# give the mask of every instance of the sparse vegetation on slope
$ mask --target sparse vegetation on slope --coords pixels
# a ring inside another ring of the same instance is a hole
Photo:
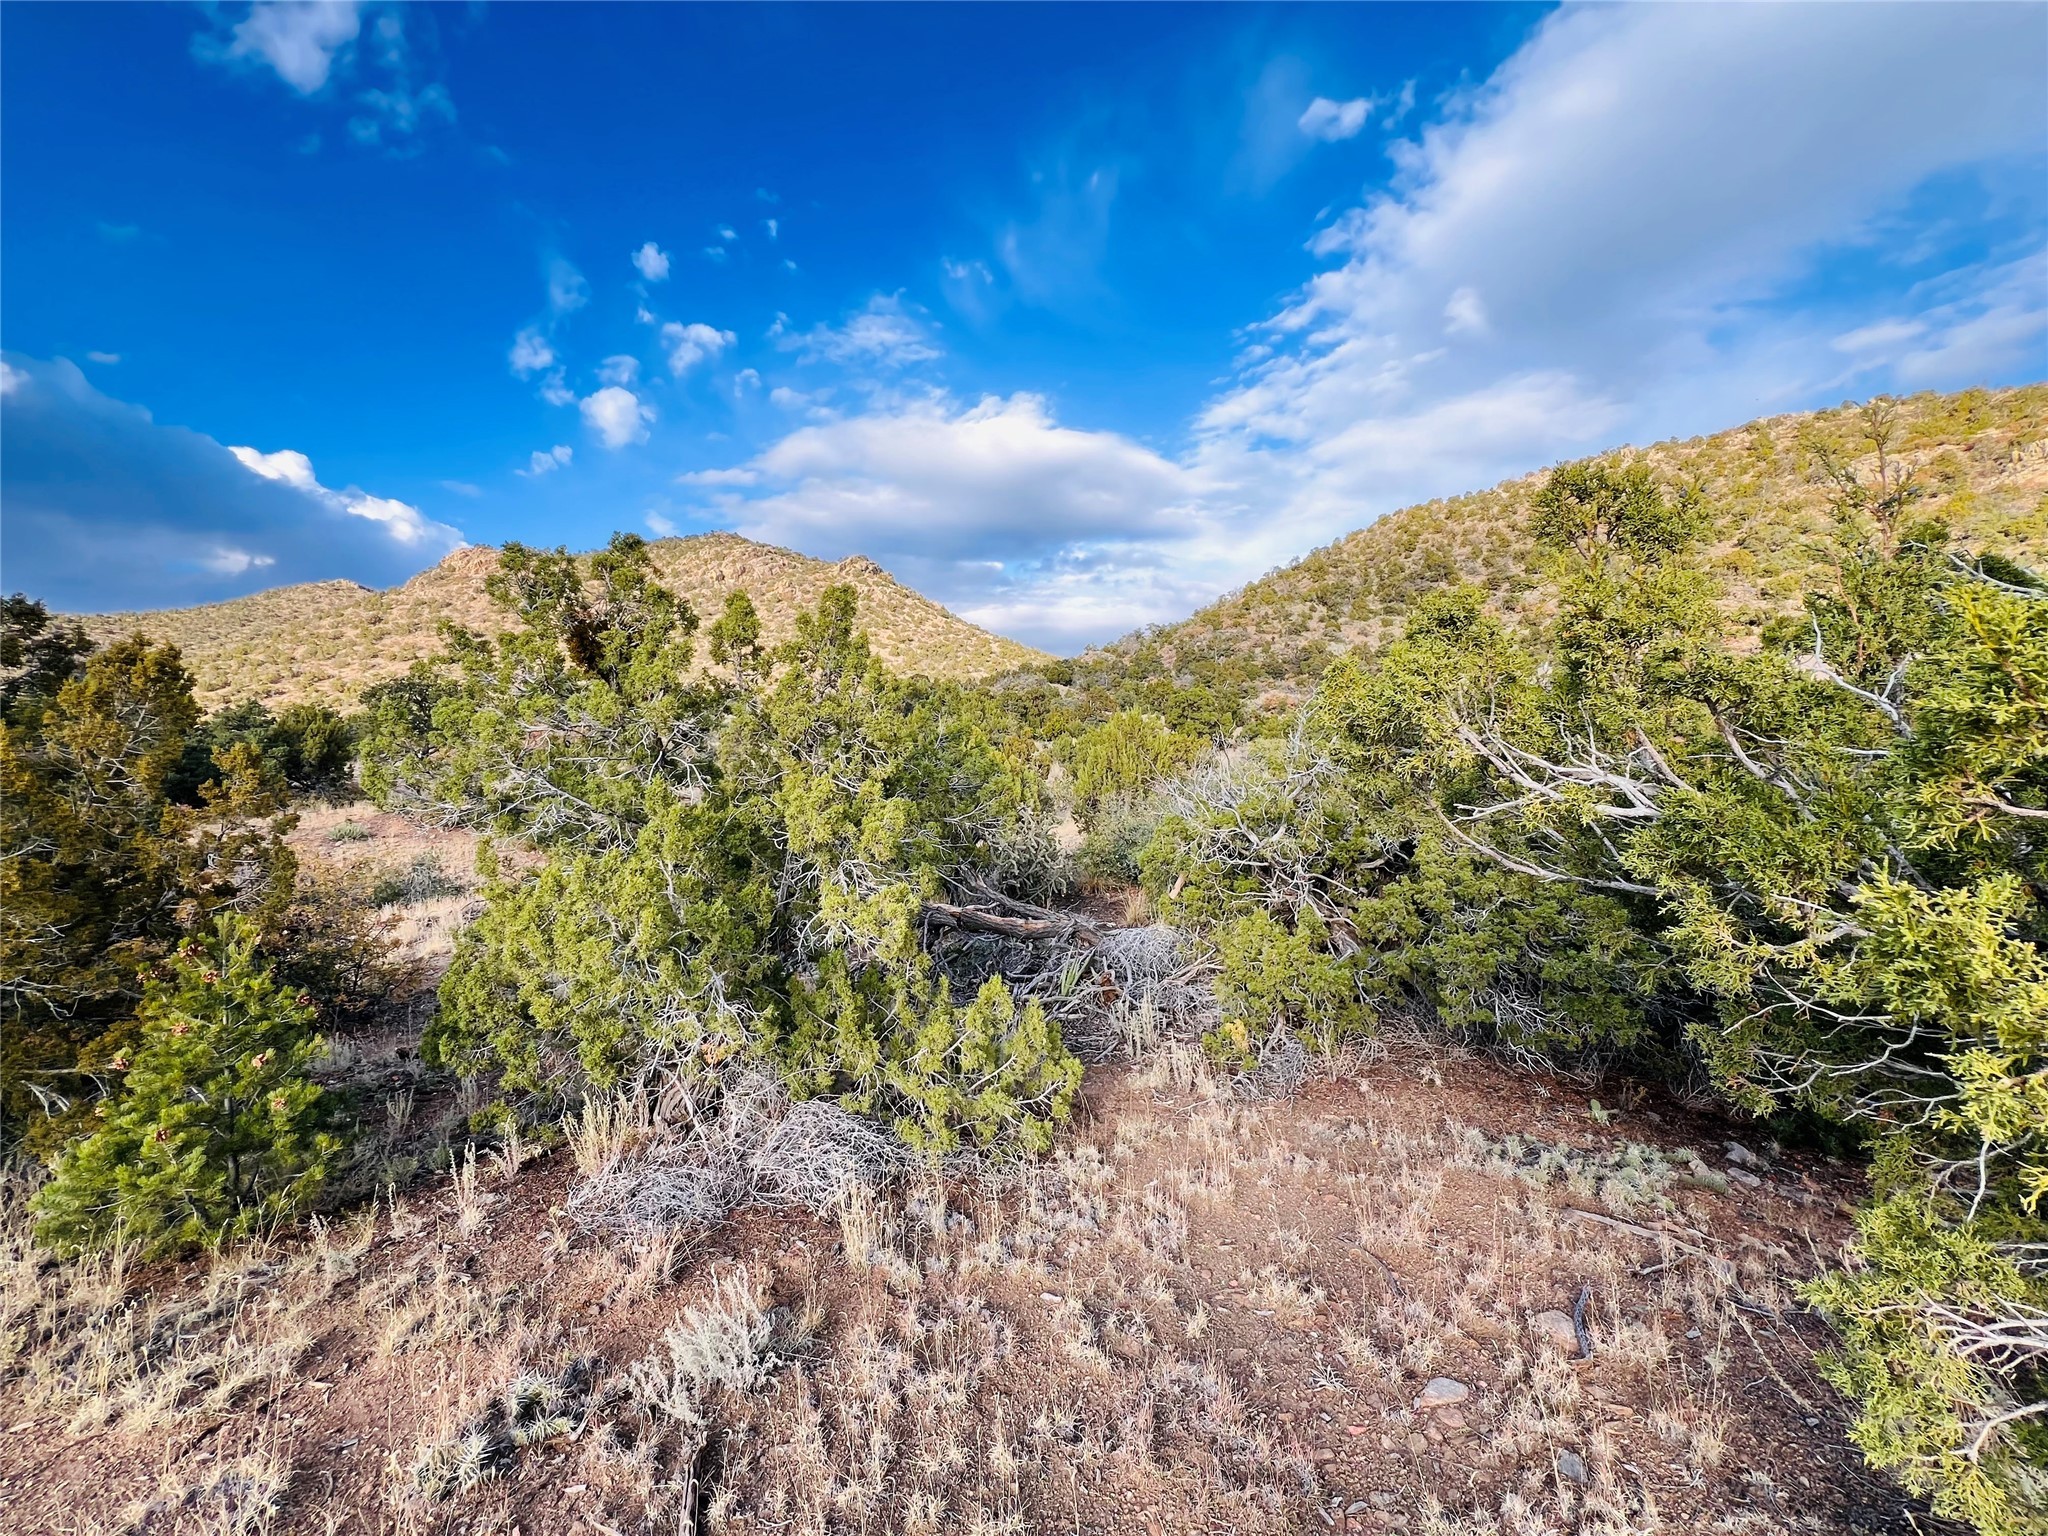
[[[366,686],[401,675],[415,662],[439,653],[441,620],[488,632],[499,622],[483,586],[499,559],[495,549],[469,546],[393,590],[377,591],[344,580],[305,584],[189,609],[87,616],[80,622],[102,644],[139,632],[176,645],[195,678],[196,697],[208,709],[254,699],[274,709],[303,701],[351,707]],[[814,606],[829,585],[852,585],[876,653],[896,671],[940,678],[978,679],[1044,659],[1029,648],[983,631],[898,583],[873,562],[856,556],[833,565],[723,532],[650,542],[653,563],[661,581],[703,613],[715,613],[729,592],[746,590],[758,606],[766,644],[789,639],[797,612]]]
[[[1283,715],[1338,654],[1384,648],[1426,595],[1465,582],[1485,588],[1490,610],[1524,632],[1539,626],[1555,602],[1556,586],[1542,571],[1530,523],[1542,474],[1532,474],[1487,490],[1401,509],[1231,594],[1179,623],[1142,631],[1061,666],[1060,675],[1117,703],[1162,711],[1177,722],[1221,714],[1234,721]],[[1794,611],[1830,559],[1835,530],[1832,469],[1864,474],[1875,458],[1858,407],[1769,418],[1714,435],[1601,455],[1611,465],[1637,458],[1666,484],[1696,486],[1711,524],[1693,559],[1719,588],[1721,608],[1756,630],[1770,614]],[[2048,385],[1914,397],[1899,402],[1892,454],[1928,493],[1920,512],[1946,522],[1962,546],[1996,548],[2021,561],[2048,562]]]

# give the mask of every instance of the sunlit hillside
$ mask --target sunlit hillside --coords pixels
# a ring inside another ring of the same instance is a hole
[[[296,585],[196,608],[86,616],[86,627],[102,642],[138,631],[177,643],[198,680],[197,696],[207,708],[250,697],[274,705],[301,700],[346,704],[366,685],[395,675],[439,649],[438,626],[443,619],[489,633],[501,622],[483,587],[497,559],[494,549],[469,546],[393,590],[377,591],[345,580]],[[859,594],[861,618],[883,660],[905,672],[952,678],[983,677],[1042,659],[1030,648],[979,629],[897,582],[873,562],[858,556],[832,564],[724,532],[654,542],[651,547],[662,578],[705,616],[715,615],[728,592],[744,589],[757,604],[769,642],[788,636],[795,615],[834,583],[852,584]]]
[[[1552,591],[1528,532],[1529,507],[1545,474],[1536,471],[1488,490],[1403,508],[1217,601],[1179,624],[1133,634],[1080,660],[1076,669],[1082,682],[1132,683],[1154,676],[1213,677],[1231,691],[1266,691],[1271,705],[1284,704],[1336,654],[1356,648],[1375,649],[1399,633],[1405,613],[1426,592],[1465,580],[1486,585],[1500,611],[1525,619],[1541,615]],[[1860,406],[1772,417],[1711,436],[1659,443],[1641,452],[1669,485],[1698,484],[1713,517],[1713,531],[1701,561],[1723,584],[1726,605],[1759,626],[1770,613],[1794,608],[1833,554],[1829,490],[1819,469],[1823,447],[1866,476],[1875,458]],[[1915,515],[1942,519],[1972,547],[1992,542],[2015,559],[2048,559],[2048,385],[1918,396],[1899,401],[1893,453],[1913,467],[1924,495]],[[1638,450],[1618,449],[1602,458],[1625,459]]]

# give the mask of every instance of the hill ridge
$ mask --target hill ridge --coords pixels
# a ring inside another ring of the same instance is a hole
[[[1221,596],[1181,621],[1140,629],[1074,659],[1077,680],[1124,688],[1165,677],[1227,683],[1231,691],[1265,689],[1269,709],[1291,706],[1330,659],[1353,649],[1376,650],[1399,635],[1405,614],[1426,592],[1467,580],[1489,588],[1495,610],[1517,624],[1541,616],[1550,593],[1526,525],[1534,492],[1551,471],[1548,467],[1509,477],[1486,488],[1395,509]],[[1860,403],[1818,411],[1777,413],[1712,434],[1611,448],[1560,463],[1644,459],[1666,480],[1701,479],[1714,521],[1700,561],[1726,588],[1725,607],[1755,618],[1796,606],[1825,555],[1831,525],[1827,488],[1815,479],[1810,442],[1822,441],[1853,468],[1866,468],[1873,454],[1862,434]],[[2048,383],[1915,396],[1896,401],[1898,436],[1892,455],[1918,468],[1929,492],[1919,514],[1941,518],[1972,548],[1989,544],[2035,565],[2048,565]]]
[[[497,558],[496,546],[466,543],[398,586],[379,589],[341,578],[288,585],[188,608],[75,615],[100,643],[138,632],[178,644],[197,681],[196,694],[206,708],[252,698],[273,706],[305,700],[346,706],[367,684],[400,674],[416,660],[439,653],[438,625],[444,618],[487,633],[504,624],[482,587]],[[1042,653],[973,625],[903,583],[865,555],[830,563],[721,529],[648,542],[660,577],[708,619],[733,589],[747,590],[761,613],[765,640],[777,642],[792,631],[794,616],[835,583],[852,583],[876,653],[893,668],[944,678],[981,678],[1046,660]]]

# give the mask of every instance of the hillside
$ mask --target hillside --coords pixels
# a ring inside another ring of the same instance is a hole
[[[1401,509],[1219,600],[1178,624],[1139,632],[1078,659],[1076,681],[1121,691],[1152,678],[1202,678],[1235,695],[1263,693],[1268,706],[1284,706],[1338,653],[1379,647],[1399,634],[1405,612],[1427,592],[1465,580],[1487,586],[1499,612],[1524,621],[1541,613],[1551,594],[1527,528],[1532,498],[1545,473],[1535,472],[1487,490]],[[1824,443],[1865,471],[1872,457],[1859,406],[1768,418],[1712,436],[1660,443],[1640,452],[1670,485],[1698,481],[1714,518],[1703,562],[1724,584],[1728,605],[1760,623],[1770,614],[1796,607],[1830,553],[1829,489],[1818,479],[1814,444]],[[1972,547],[1991,545],[2020,560],[2048,561],[2048,385],[1914,397],[1899,401],[1894,454],[1913,466],[1926,493],[1919,515],[1943,519]],[[1639,451],[1621,447],[1597,458],[1623,459]]]
[[[380,592],[345,580],[302,584],[188,609],[83,616],[88,631],[101,643],[139,631],[177,644],[198,679],[197,697],[208,709],[252,697],[272,706],[303,700],[347,705],[365,685],[403,673],[414,661],[439,651],[438,624],[444,618],[489,634],[500,622],[483,586],[497,556],[489,547],[467,547],[398,587]],[[873,562],[858,556],[832,564],[723,532],[655,541],[650,547],[663,579],[703,615],[714,616],[730,591],[747,591],[760,610],[765,638],[773,643],[790,634],[794,616],[835,583],[851,583],[859,594],[861,616],[879,656],[900,670],[942,677],[975,679],[1043,659],[1027,647],[979,629],[897,582]]]

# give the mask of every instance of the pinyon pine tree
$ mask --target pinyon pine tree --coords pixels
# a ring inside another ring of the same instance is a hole
[[[215,1246],[262,1231],[302,1209],[317,1189],[336,1143],[318,1130],[320,1092],[308,1073],[318,1049],[310,1001],[279,988],[257,955],[258,930],[244,918],[228,914],[174,952],[147,981],[135,1054],[110,1063],[126,1077],[122,1090],[102,1106],[97,1129],[65,1149],[35,1201],[38,1240],[64,1255],[126,1241],[153,1255],[195,1244]]]

